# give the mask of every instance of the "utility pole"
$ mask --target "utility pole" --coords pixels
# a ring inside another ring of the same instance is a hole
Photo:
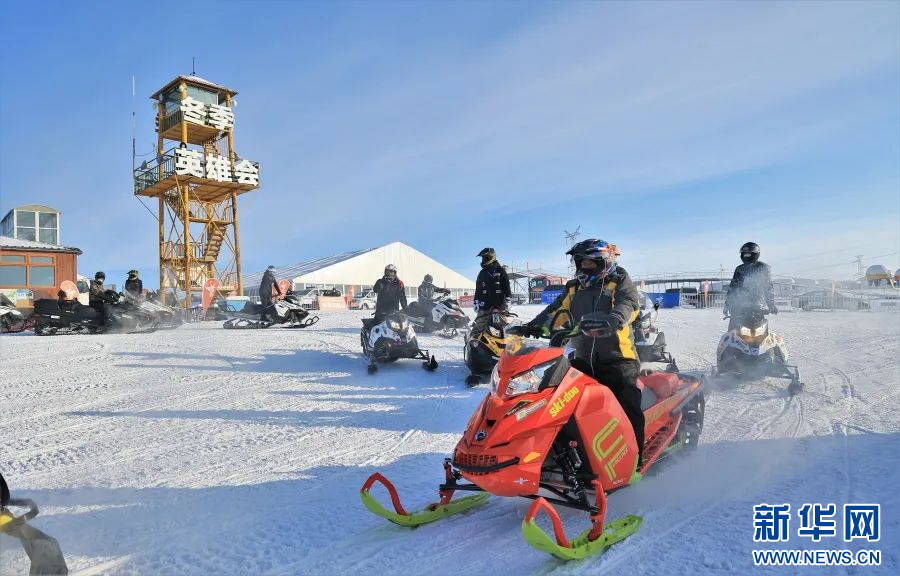
[[[854,261],[857,265],[857,271],[856,278],[861,281],[865,277],[863,266],[863,255],[857,255]]]
[[[569,232],[568,230],[564,230],[565,235],[567,243],[566,250],[570,249],[577,241],[577,239],[580,235],[580,226],[579,224],[573,232]],[[574,277],[575,271],[574,262],[570,261],[568,269],[569,269],[569,275]]]

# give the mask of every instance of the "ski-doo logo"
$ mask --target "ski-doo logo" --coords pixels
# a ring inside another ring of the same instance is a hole
[[[551,417],[556,417],[563,409],[567,405],[581,392],[577,386],[574,386],[566,391],[563,396],[552,404],[550,408],[550,413]]]
[[[481,430],[476,433],[475,438],[476,441],[482,441],[486,438],[487,432],[483,430]]]

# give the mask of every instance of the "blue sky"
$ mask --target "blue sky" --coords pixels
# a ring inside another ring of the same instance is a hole
[[[692,3],[496,2],[196,2],[172,4],[99,2],[17,3],[6,6],[0,29],[8,48],[0,53],[4,76],[0,98],[0,202],[3,212],[22,203],[44,203],[62,211],[62,242],[82,248],[81,273],[104,269],[112,276],[137,266],[149,280],[157,268],[156,222],[131,193],[132,75],[137,79],[137,154],[151,153],[156,145],[150,95],[178,74],[188,74],[195,56],[197,75],[238,90],[236,148],[242,156],[260,161],[263,187],[240,200],[244,268],[251,270],[402,240],[467,275],[477,274],[476,253],[485,245],[495,246],[502,261],[563,270],[566,229],[618,243],[624,266],[634,274],[732,269],[742,242],[756,240],[777,274],[850,278],[856,253],[895,269],[900,263],[900,6],[896,2]]]

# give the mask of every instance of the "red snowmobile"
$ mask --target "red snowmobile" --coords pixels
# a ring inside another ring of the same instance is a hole
[[[580,332],[590,337],[614,337],[608,314],[586,315],[575,329],[555,332],[548,343],[512,335],[491,377],[492,389],[470,419],[466,430],[450,458],[444,461],[445,481],[439,488],[440,501],[415,512],[406,512],[392,483],[379,473],[372,474],[360,490],[364,506],[375,514],[400,525],[412,527],[431,522],[485,503],[490,495],[533,498],[533,502],[521,525],[524,538],[534,547],[567,561],[597,554],[637,531],[643,519],[633,514],[604,525],[608,493],[637,482],[651,467],[678,450],[695,447],[702,429],[704,409],[703,379],[679,373],[673,361],[664,372],[645,371],[639,379],[646,422],[643,466],[637,471],[638,449],[631,424],[611,390],[577,368],[578,360],[570,359],[561,344]],[[566,536],[554,504],[582,510],[590,514],[591,527],[571,541]],[[370,490],[379,481],[388,491],[395,511],[388,510],[371,496]],[[535,518],[542,509],[553,520],[554,540],[536,524]],[[470,491],[480,493],[453,500],[455,492]]]

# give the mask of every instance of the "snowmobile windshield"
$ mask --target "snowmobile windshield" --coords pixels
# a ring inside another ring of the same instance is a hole
[[[549,344],[544,341],[532,339],[526,339],[519,336],[511,335],[507,337],[505,352],[506,354],[513,357],[520,356],[524,356],[548,348]]]
[[[15,307],[15,306],[11,300],[7,298],[4,294],[0,294],[0,305],[11,307]]]

